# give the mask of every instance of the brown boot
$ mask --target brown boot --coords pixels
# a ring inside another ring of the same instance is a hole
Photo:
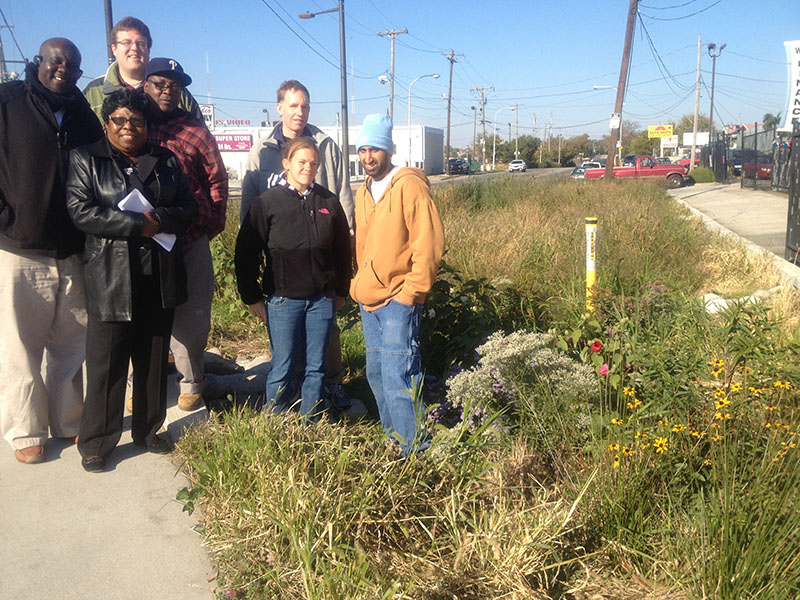
[[[198,393],[188,393],[186,394],[180,394],[178,400],[178,409],[185,411],[193,411],[199,408],[203,405],[203,401],[202,394]]]
[[[44,457],[44,448],[40,445],[36,445],[18,450],[15,450],[15,456],[18,461],[22,463],[29,464],[39,463],[43,461]]]

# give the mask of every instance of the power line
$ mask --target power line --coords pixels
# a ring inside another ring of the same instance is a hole
[[[15,45],[19,53],[23,60],[27,63],[27,60],[24,55],[17,41],[13,31],[13,27],[9,23],[5,16],[5,15],[0,7],[0,14],[2,17],[6,28],[8,28]]]
[[[719,4],[723,0],[717,0],[705,8],[690,14],[679,17],[669,18],[664,18],[654,17],[650,15],[644,15],[641,12],[640,14],[652,20],[659,21],[674,21],[686,19],[697,15],[702,13]]]
[[[640,7],[656,10],[667,10],[684,7],[697,1],[698,0],[689,0],[683,4],[664,7],[649,6],[645,5],[639,4]]]

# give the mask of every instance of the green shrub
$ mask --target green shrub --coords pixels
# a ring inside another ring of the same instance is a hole
[[[692,179],[697,183],[707,183],[715,181],[715,177],[714,172],[712,169],[705,167],[695,167],[690,173]]]

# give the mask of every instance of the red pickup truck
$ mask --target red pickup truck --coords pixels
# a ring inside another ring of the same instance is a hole
[[[674,164],[668,165],[659,164],[652,155],[638,155],[631,158],[632,166],[613,167],[614,178],[659,178],[665,180],[670,188],[677,188],[682,186],[688,179],[683,166]],[[584,176],[586,180],[603,178],[605,174],[605,168],[598,169],[586,169]]]

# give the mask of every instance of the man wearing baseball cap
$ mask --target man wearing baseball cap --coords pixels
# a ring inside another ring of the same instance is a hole
[[[176,155],[197,203],[199,215],[181,238],[187,274],[188,301],[175,309],[171,343],[171,347],[179,377],[180,394],[178,400],[179,408],[186,411],[198,409],[203,402],[202,394],[205,380],[203,358],[210,327],[211,305],[214,289],[214,275],[209,241],[225,228],[228,187],[227,173],[215,140],[203,122],[178,106],[186,87],[193,81],[177,61],[170,58],[158,57],[150,60],[145,71],[144,91],[149,100],[148,127],[148,139],[151,144],[163,146]]]
[[[422,169],[394,166],[391,161],[393,150],[391,119],[385,113],[366,116],[357,139],[358,156],[368,176],[355,197],[355,238],[357,273],[351,283],[350,295],[359,303],[367,354],[367,377],[376,400],[383,429],[399,441],[403,455],[423,449],[429,440],[422,426],[422,405],[410,393],[418,386],[422,372],[419,348],[419,328],[423,303],[435,280],[444,249],[443,224],[431,196],[429,182]]]

